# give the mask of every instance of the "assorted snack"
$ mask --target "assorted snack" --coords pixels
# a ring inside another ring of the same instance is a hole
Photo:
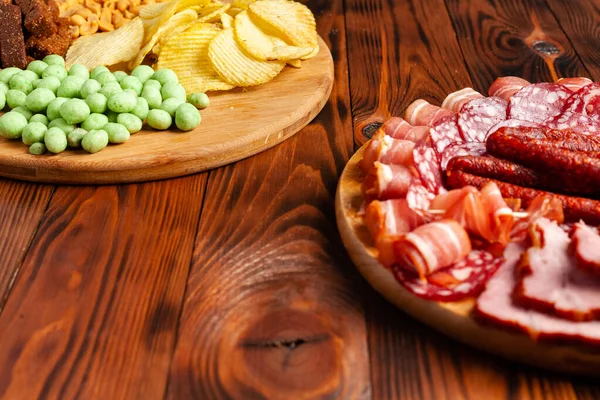
[[[31,154],[40,155],[47,151],[57,154],[69,148],[82,148],[89,153],[95,153],[105,148],[109,143],[116,144],[124,143],[133,135],[142,129],[144,121],[154,130],[167,130],[174,126],[182,131],[190,131],[197,127],[201,120],[199,109],[208,107],[208,97],[203,93],[187,93],[178,81],[178,76],[170,69],[155,70],[145,65],[136,67],[130,75],[122,71],[111,72],[106,66],[96,66],[91,70],[80,64],[75,64],[66,69],[64,59],[57,55],[50,55],[41,60],[31,61],[25,71],[15,67],[0,70],[0,108],[8,106],[11,110],[0,117],[0,135],[8,139],[20,139],[28,147]]]
[[[365,148],[360,166],[363,172],[364,221],[374,241],[380,263],[391,271],[398,282],[414,296],[437,302],[475,301],[472,316],[481,322],[525,332],[535,340],[548,339],[597,344],[600,339],[600,200],[600,160],[600,85],[585,78],[562,79],[555,83],[530,83],[517,77],[501,77],[492,84],[487,97],[469,88],[448,95],[440,107],[418,99],[407,108],[404,118],[394,117],[384,123]]]

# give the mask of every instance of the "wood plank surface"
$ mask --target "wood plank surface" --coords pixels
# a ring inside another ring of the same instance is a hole
[[[356,275],[341,245],[335,227],[333,202],[338,176],[352,151],[346,66],[342,1],[323,1],[308,2],[316,12],[318,29],[331,47],[336,61],[336,84],[330,101],[318,118],[300,133],[276,148],[238,164],[211,172],[181,323],[180,334],[173,361],[168,399],[201,398],[267,398],[271,399],[322,398],[370,398],[369,364],[364,313],[352,277]]]
[[[19,269],[28,250],[41,218],[46,209],[54,188],[53,186],[34,186],[24,183],[14,181],[0,180],[0,314],[2,310],[12,284],[18,273]]]
[[[23,266],[0,318],[0,326],[11,328],[2,332],[0,343],[0,399],[58,398],[63,399],[158,399],[163,398],[192,252],[193,242],[198,223],[206,179],[206,174],[187,178],[146,184],[112,187],[59,187],[54,194],[25,260]]]
[[[424,1],[416,0],[389,1],[381,0],[345,0],[350,82],[355,141],[359,146],[367,141],[377,125],[393,115],[402,116],[407,106],[416,99],[421,98],[439,105],[447,94],[471,84],[451,22],[446,12],[443,0]]]
[[[445,0],[454,26],[461,50],[472,78],[475,89],[486,95],[489,85],[499,76],[516,75],[532,82],[543,81],[554,81],[561,77],[588,76],[587,71],[575,53],[568,39],[544,1],[536,0],[507,1],[465,0]]]

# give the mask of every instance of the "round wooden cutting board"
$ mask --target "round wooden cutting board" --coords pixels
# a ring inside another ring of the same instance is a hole
[[[377,261],[378,252],[359,212],[363,202],[361,187],[363,176],[359,166],[365,145],[350,159],[339,180],[336,198],[336,215],[338,227],[342,240],[352,260],[360,272],[375,289],[389,301],[402,310],[431,327],[470,346],[507,358],[553,370],[583,375],[600,376],[600,348],[547,344],[537,343],[524,334],[498,329],[478,323],[469,316],[474,305],[474,300],[452,303],[441,303],[425,300],[412,295],[397,282],[391,272]]]
[[[288,66],[272,81],[263,85],[246,89],[238,88],[228,92],[209,93],[211,103],[207,109],[201,111],[202,121],[198,128],[190,132],[172,131],[154,131],[145,125],[144,130],[133,135],[128,142],[118,145],[113,145],[95,154],[89,154],[82,150],[69,149],[57,155],[47,154],[40,156],[29,155],[27,146],[19,140],[8,140],[0,137],[0,176],[38,182],[73,184],[102,184],[147,181],[186,175],[225,165],[259,153],[287,139],[309,123],[320,111],[328,100],[334,80],[333,61],[327,45],[319,38],[320,52],[313,58],[303,62],[300,70]]]

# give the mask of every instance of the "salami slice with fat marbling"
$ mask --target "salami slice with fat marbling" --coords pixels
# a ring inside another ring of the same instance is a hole
[[[409,186],[406,197],[408,207],[417,213],[421,216],[427,216],[427,211],[429,208],[431,202],[436,196],[424,186],[421,179],[414,177]]]
[[[524,87],[511,97],[508,106],[508,118],[513,119],[518,119],[538,123],[542,123],[551,118],[560,114],[563,110],[567,100],[573,93],[570,89],[561,84],[544,82],[529,85]]]
[[[508,103],[504,100],[497,97],[489,97],[472,100],[465,104],[461,109],[457,122],[461,133],[464,140],[468,142],[484,142],[487,133],[491,127],[505,120],[507,116],[506,111]]]
[[[440,158],[440,164],[442,171],[446,170],[448,164],[453,158],[463,156],[480,156],[486,153],[486,148],[485,143],[473,142],[455,142],[446,147]]]
[[[430,192],[434,194],[438,194],[444,189],[440,164],[436,152],[429,141],[424,140],[419,142],[414,146],[413,155],[414,165],[425,188]]]
[[[391,268],[397,280],[403,287],[416,296],[430,301],[453,302],[476,296],[483,291],[488,280],[496,271],[505,260],[501,257],[497,257],[487,251],[479,250],[473,250],[467,257],[451,266],[431,275],[427,282],[421,281],[417,275],[412,275],[396,265]]]
[[[439,159],[441,160],[441,156],[446,148],[452,143],[457,142],[464,142],[461,136],[457,122],[458,118],[457,113],[443,118],[435,123],[433,127],[430,130],[430,135],[431,141]]]
[[[506,127],[510,128],[525,127],[529,127],[536,128],[541,126],[540,124],[528,121],[521,120],[515,119],[508,119],[495,125],[489,129],[486,135],[485,140],[492,134],[498,130],[498,129]]]

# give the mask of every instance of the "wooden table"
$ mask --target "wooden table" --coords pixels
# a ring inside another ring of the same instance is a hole
[[[257,398],[540,399],[600,398],[600,387],[591,380],[561,376],[498,359],[466,347],[418,323],[384,301],[358,275],[343,249],[335,227],[333,203],[337,180],[348,158],[380,121],[403,110],[412,101],[421,97],[438,105],[448,92],[470,85],[483,93],[497,76],[518,75],[534,82],[581,75],[600,81],[599,24],[600,0],[479,0],[315,0],[308,3],[317,17],[319,33],[325,38],[336,60],[336,81],[331,99],[314,122],[283,144],[237,164],[180,179],[132,185],[92,187],[47,186],[0,179],[0,399],[184,399]]]

